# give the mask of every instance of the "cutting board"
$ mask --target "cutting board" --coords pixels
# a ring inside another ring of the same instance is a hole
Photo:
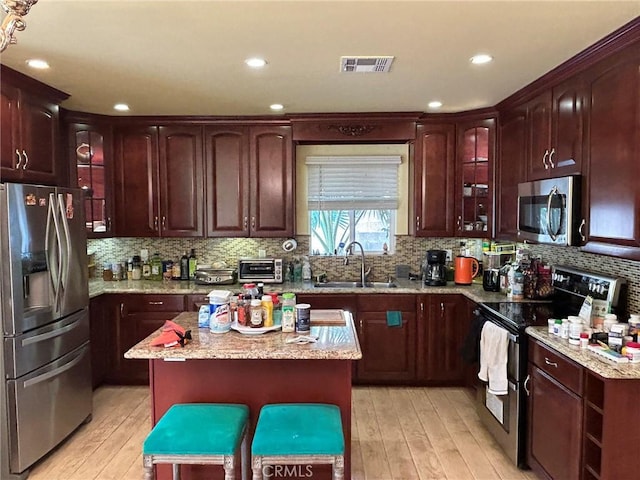
[[[342,309],[311,309],[310,314],[310,321],[311,325],[318,326],[344,326],[345,322],[344,313]]]

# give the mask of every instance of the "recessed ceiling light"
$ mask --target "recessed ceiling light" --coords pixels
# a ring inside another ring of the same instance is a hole
[[[436,109],[442,107],[442,102],[438,101],[432,101],[428,103],[428,107],[431,108]]]
[[[50,65],[45,60],[37,59],[30,59],[26,61],[26,62],[29,67],[37,69],[46,69],[50,68]]]
[[[271,106],[270,104],[270,109],[274,111],[280,111],[284,109],[284,106],[281,104],[272,104]]]
[[[130,109],[128,105],[123,103],[117,103],[119,104],[115,104],[113,108],[118,111],[129,111]]]
[[[261,68],[265,66],[267,62],[263,59],[259,58],[250,58],[246,60],[245,61],[245,62],[249,67],[254,68]]]
[[[470,59],[471,63],[476,64],[482,64],[491,62],[494,58],[490,55],[486,54],[477,54],[479,55],[475,55]]]

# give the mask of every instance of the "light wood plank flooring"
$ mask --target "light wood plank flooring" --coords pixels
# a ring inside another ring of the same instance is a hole
[[[353,392],[352,423],[352,480],[399,480],[452,479],[523,480],[537,478],[532,472],[519,470],[513,466],[481,424],[476,414],[471,398],[465,390],[456,388],[354,387]],[[80,428],[65,442],[36,466],[31,473],[30,480],[139,480],[143,478],[141,451],[142,442],[150,428],[148,387],[120,387],[105,386],[95,390],[93,420]]]

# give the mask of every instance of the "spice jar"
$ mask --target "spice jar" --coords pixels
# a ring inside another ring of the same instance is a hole
[[[111,263],[105,263],[103,269],[102,278],[103,276],[103,281],[112,281],[113,279],[113,274],[112,267]]]
[[[252,299],[250,305],[250,309],[249,326],[253,328],[259,328],[263,326],[262,303],[261,299]]]

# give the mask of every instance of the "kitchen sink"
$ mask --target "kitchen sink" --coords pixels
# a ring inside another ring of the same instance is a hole
[[[362,288],[362,283],[355,281],[329,281],[325,282],[319,282],[314,284],[314,288],[341,288],[345,289],[354,288]],[[364,288],[394,288],[398,285],[392,282],[366,282]]]

